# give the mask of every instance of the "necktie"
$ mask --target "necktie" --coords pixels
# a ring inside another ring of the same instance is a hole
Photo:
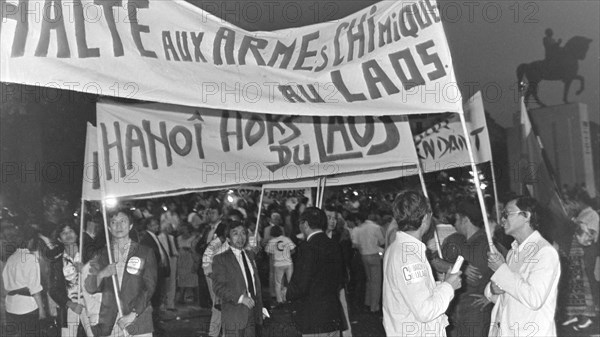
[[[241,255],[243,262],[247,283],[248,290],[252,298],[256,298],[255,297],[254,285],[251,272],[246,259],[246,256],[243,250],[241,251]]]

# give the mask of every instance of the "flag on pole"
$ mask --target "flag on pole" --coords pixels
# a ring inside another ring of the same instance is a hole
[[[566,210],[559,191],[553,171],[544,149],[540,138],[533,125],[526,108],[523,97],[521,97],[520,125],[521,129],[521,152],[519,177],[521,178],[522,194],[528,195],[536,199],[540,204],[551,212],[552,220],[555,224],[564,224],[568,217]]]

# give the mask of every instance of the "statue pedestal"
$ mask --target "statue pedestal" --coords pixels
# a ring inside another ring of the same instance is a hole
[[[530,110],[530,116],[544,147],[556,176],[558,186],[567,185],[572,186],[583,183],[592,198],[596,196],[596,189],[593,165],[590,124],[587,105],[579,103],[551,106]],[[520,113],[516,113],[513,123],[513,127],[507,131],[507,144],[509,151],[509,164],[512,169],[519,160],[521,151],[520,142]],[[511,189],[516,192],[520,192],[520,183],[515,170],[511,169]]]

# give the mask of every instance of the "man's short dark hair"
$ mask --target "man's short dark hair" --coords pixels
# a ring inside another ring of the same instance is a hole
[[[426,214],[431,212],[429,204],[426,198],[421,193],[410,190],[399,192],[393,203],[393,211],[394,217],[398,225],[398,231],[413,231],[419,229]]]
[[[213,209],[217,210],[220,215],[222,214],[222,208],[220,202],[216,199],[212,201],[211,201],[208,206],[207,209]]]
[[[72,229],[79,238],[80,233],[79,232],[79,227],[72,222],[74,221],[69,221],[69,219],[64,219],[58,224],[52,233],[53,239],[56,240],[60,239],[60,235],[65,228],[68,227]]]
[[[272,238],[275,238],[281,236],[283,233],[283,231],[281,227],[277,225],[276,225],[271,228],[271,232],[270,233]]]
[[[242,212],[236,209],[230,209],[227,213],[226,218],[236,217],[236,216],[240,218],[238,219],[244,220],[245,218]]]
[[[307,221],[308,225],[311,229],[324,229],[327,224],[327,219],[326,215],[324,211],[316,207],[309,207],[299,216],[299,223],[302,223],[303,221]]]
[[[103,225],[103,220],[102,215],[101,213],[97,213],[93,214],[86,212],[84,215],[84,227],[87,228],[87,223],[90,222],[94,222],[100,225]]]
[[[125,207],[121,207],[116,210],[109,215],[109,219],[111,219],[119,213],[121,213],[125,215],[128,219],[130,225],[132,225],[134,224],[134,220],[133,213],[129,208]],[[110,226],[110,221],[109,224]]]
[[[538,220],[539,216],[538,212],[540,207],[536,199],[530,197],[524,196],[520,196],[515,198],[516,206],[522,211],[530,213],[530,225],[534,231],[539,229],[539,224]]]
[[[335,204],[331,203],[330,203],[325,205],[325,211],[333,212],[338,213],[340,213],[340,211],[338,207]]]
[[[226,221],[224,227],[223,225],[224,231],[224,233],[223,233],[226,238],[230,238],[230,234],[233,229],[242,226],[245,231],[247,235],[248,233],[248,227],[244,222],[240,221]]]
[[[484,224],[484,220],[482,216],[478,200],[468,199],[467,200],[463,200],[458,203],[456,207],[456,213],[461,215],[467,217],[473,225],[479,228],[483,228]]]

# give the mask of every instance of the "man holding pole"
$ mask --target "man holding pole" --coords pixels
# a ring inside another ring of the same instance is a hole
[[[454,291],[461,287],[460,271],[454,274],[448,273],[444,281],[437,285],[434,280],[431,267],[426,257],[426,247],[422,240],[423,235],[428,231],[431,223],[431,212],[427,200],[422,194],[412,191],[404,191],[397,196],[393,204],[394,217],[398,224],[398,230],[395,241],[391,244],[384,258],[383,309],[383,325],[388,336],[423,336],[427,335],[446,336],[445,328],[448,324],[448,319],[444,313],[454,296]]]
[[[90,262],[90,274],[85,281],[86,290],[91,293],[103,292],[98,324],[92,327],[94,336],[136,336],[151,337],[153,331],[151,298],[155,289],[157,278],[157,265],[155,256],[152,249],[132,241],[129,237],[129,233],[132,228],[132,217],[128,209],[118,211],[110,217],[109,229],[111,236],[108,246],[103,248],[99,255]],[[109,256],[108,247],[112,249]],[[113,285],[116,280],[118,287]],[[119,291],[115,292],[116,287]]]
[[[485,290],[485,294],[495,305],[492,312],[491,325],[489,336],[556,336],[556,328],[554,319],[557,299],[557,289],[560,276],[560,266],[559,255],[552,245],[542,237],[538,231],[538,208],[537,203],[533,198],[525,197],[519,197],[508,202],[505,209],[502,213],[502,224],[507,234],[516,238],[505,260],[495,249],[488,253],[488,266],[495,272]]]

